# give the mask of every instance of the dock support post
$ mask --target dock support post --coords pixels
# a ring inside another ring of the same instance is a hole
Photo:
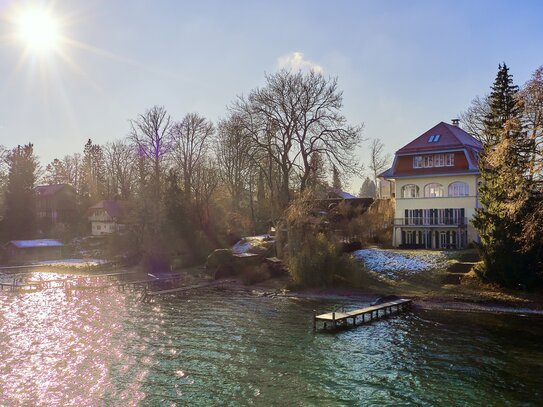
[[[313,310],[313,332],[316,332],[316,324],[317,326],[316,317],[316,310]]]
[[[333,328],[335,331],[336,327],[335,312],[332,312],[332,316]]]

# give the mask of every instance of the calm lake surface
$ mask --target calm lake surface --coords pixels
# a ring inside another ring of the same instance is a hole
[[[419,310],[336,334],[312,334],[311,317],[313,309],[327,310],[342,304],[362,307],[365,303],[262,297],[245,292],[217,290],[184,296],[165,296],[150,304],[137,302],[137,294],[112,291],[101,293],[91,292],[68,296],[59,288],[23,295],[0,292],[0,405],[140,405],[159,406],[182,405],[342,406],[361,405],[496,406],[541,405],[543,398],[543,318],[537,317]]]

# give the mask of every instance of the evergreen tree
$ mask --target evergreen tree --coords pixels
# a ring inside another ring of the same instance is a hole
[[[2,231],[3,236],[6,240],[15,239],[28,239],[34,237],[36,231],[35,202],[34,189],[38,165],[33,150],[33,144],[30,143],[23,146],[18,146],[9,153],[7,159],[9,165],[7,188],[5,196],[5,213],[2,222]]]
[[[100,145],[93,144],[91,139],[89,139],[84,148],[83,163],[82,171],[83,175],[82,195],[86,196],[90,203],[94,203],[104,198],[105,182],[105,163],[103,151]]]
[[[376,186],[373,180],[372,180],[368,177],[366,177],[361,186],[359,193],[359,197],[364,198],[372,198],[376,197]]]
[[[522,127],[520,118],[522,113],[517,97],[518,87],[514,85],[508,67],[501,64],[489,98],[490,110],[484,119],[486,140],[480,159],[481,184],[479,192],[481,206],[474,217],[474,224],[479,231],[481,241],[480,251],[484,266],[480,272],[485,279],[509,286],[529,281],[530,266],[530,255],[522,252],[522,245],[520,240],[522,229],[522,220],[528,207],[529,197],[529,186],[525,177],[528,166],[528,155],[530,151],[530,141]]]
[[[329,188],[326,178],[327,178],[325,162],[319,152],[315,152],[311,154],[309,163],[311,170],[309,178],[307,182],[307,186],[313,190],[316,194],[316,196],[324,195]]]
[[[340,178],[340,174],[338,168],[334,165],[332,168],[333,172],[333,176],[332,185],[334,189],[339,190],[341,191],[343,188],[342,183]]]

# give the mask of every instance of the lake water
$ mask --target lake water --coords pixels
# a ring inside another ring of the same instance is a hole
[[[342,304],[362,307],[365,303],[260,297],[246,292],[217,290],[184,296],[165,296],[150,304],[137,302],[137,294],[112,291],[104,293],[90,292],[69,296],[58,288],[22,295],[0,292],[0,405],[139,405],[160,406],[181,405],[342,406],[361,405],[496,406],[541,405],[543,398],[543,318],[537,317],[419,310],[336,334],[312,332],[311,317],[314,308],[324,311]]]

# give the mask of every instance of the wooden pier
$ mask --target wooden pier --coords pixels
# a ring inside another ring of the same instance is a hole
[[[34,292],[43,289],[43,286],[39,283],[19,283],[14,281],[13,283],[0,283],[0,291],[3,291],[5,289],[10,291],[21,292]]]
[[[127,277],[140,274],[140,272],[120,272],[116,273],[104,273],[72,276],[68,276],[64,278],[45,280],[35,280],[25,281],[25,279],[15,279],[10,283],[0,283],[0,291],[5,290],[17,292],[33,292],[45,289],[63,289],[68,292],[96,290],[101,291],[114,287],[123,292],[128,288],[136,290],[146,290],[153,286],[163,283],[170,283],[181,280],[185,277],[181,274],[175,274],[156,276],[148,274],[146,278],[127,278]]]
[[[357,326],[357,323],[363,323],[372,321],[407,309],[412,305],[412,300],[408,299],[400,299],[388,302],[372,306],[351,311],[345,311],[343,306],[340,312],[336,311],[318,315],[314,310],[313,321],[313,330],[316,331],[317,329],[318,322],[323,323],[323,328],[327,329],[329,323],[332,330],[333,329],[344,328]]]

